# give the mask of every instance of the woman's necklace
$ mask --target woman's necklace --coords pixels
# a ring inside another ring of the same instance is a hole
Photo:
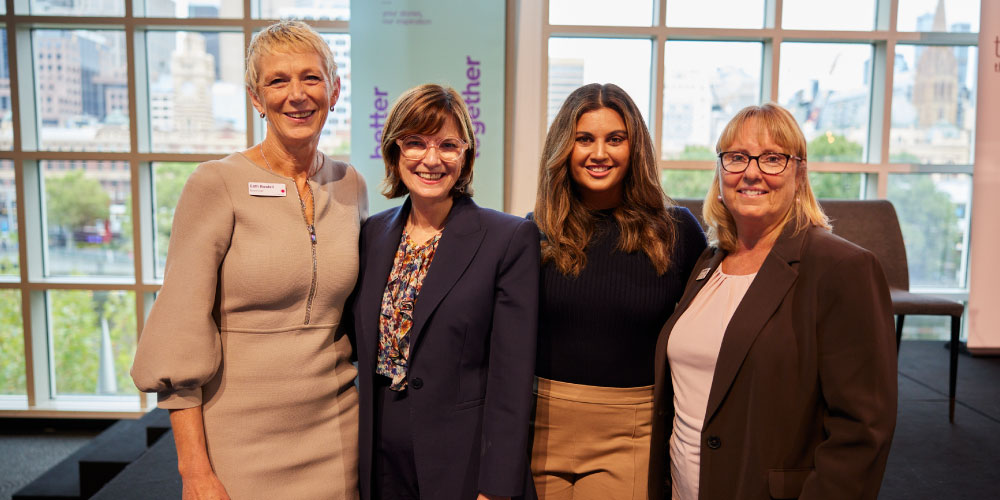
[[[315,258],[315,245],[317,242],[317,238],[315,230],[315,224],[309,222],[306,212],[306,205],[304,197],[298,190],[296,186],[302,214],[311,242],[314,246],[313,251]],[[314,198],[311,186],[308,182],[308,178],[314,174],[313,169],[317,162],[315,160],[307,172],[305,185],[308,193],[309,199],[313,200]],[[259,147],[261,155],[265,162],[265,164],[272,173],[277,175],[272,168],[269,163],[263,149],[263,143],[259,143]],[[316,159],[320,158],[320,154],[317,150],[316,155]]]

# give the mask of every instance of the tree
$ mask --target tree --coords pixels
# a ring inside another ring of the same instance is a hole
[[[811,187],[816,198],[837,199],[858,199],[861,194],[861,175],[856,173],[813,172],[809,171],[808,175]]]
[[[46,177],[45,182],[47,217],[49,224],[62,227],[71,232],[99,219],[108,219],[109,213],[110,198],[97,179],[85,177],[83,170],[75,170],[58,177]]]
[[[673,198],[692,198],[703,199],[706,195],[713,179],[714,170],[665,170],[661,172],[661,183],[667,195]]]
[[[808,143],[807,148],[809,160],[813,161],[834,162],[838,161],[843,162],[857,162],[863,160],[863,148],[860,144],[850,141],[845,136],[828,133],[818,136]]]
[[[169,239],[171,234],[172,221],[175,209],[184,185],[191,174],[198,165],[195,163],[158,163],[155,168],[155,211],[157,263],[158,270],[162,268],[167,252]]]
[[[896,174],[889,184],[888,197],[894,204],[900,221],[906,249],[911,285],[950,286],[958,285],[957,273],[962,259],[961,249],[962,235],[956,213],[956,207],[947,194],[936,189],[932,175],[926,174]]]
[[[0,394],[9,394],[22,395],[26,393],[26,370],[23,331],[21,315],[21,303],[18,290],[0,290]]]

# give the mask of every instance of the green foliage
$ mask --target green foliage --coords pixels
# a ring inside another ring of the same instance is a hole
[[[82,170],[73,170],[62,176],[46,177],[45,182],[47,217],[49,224],[63,227],[70,231],[94,222],[98,219],[108,219],[109,213],[110,197],[100,184],[98,180],[86,177]]]
[[[698,145],[692,145],[685,145],[684,149],[677,158],[679,160],[698,160],[715,161],[716,157],[716,154],[714,150],[706,146]]]
[[[863,148],[860,144],[847,140],[844,136],[833,134],[828,132],[815,138],[807,144],[808,158],[811,161],[836,162],[858,162],[863,160]]]
[[[129,373],[136,342],[134,293],[130,292],[112,292],[80,290],[55,290],[48,293],[57,393],[61,395],[74,394],[97,394],[97,382],[99,371],[101,344],[101,313],[107,316],[118,394],[131,394],[135,392]]]
[[[661,173],[661,184],[666,194],[672,198],[691,198],[704,199],[711,184],[714,173],[714,170],[663,170]]]
[[[810,172],[808,174],[810,185],[816,198],[835,199],[859,199],[861,195],[861,174],[850,173]]]
[[[936,189],[931,174],[893,174],[889,186],[888,197],[894,204],[899,218],[905,242],[911,285],[948,286],[957,286],[959,282],[956,275],[961,262],[961,250],[962,234],[958,225],[956,207],[947,194]]]
[[[160,163],[155,165],[155,212],[157,263],[158,269],[162,269],[167,252],[174,212],[184,185],[191,174],[197,167],[197,163]]]
[[[22,395],[26,393],[26,371],[20,294],[18,290],[6,290],[0,290],[0,394],[11,395]]]

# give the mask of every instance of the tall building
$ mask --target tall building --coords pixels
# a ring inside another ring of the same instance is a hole
[[[214,58],[206,52],[204,37],[200,33],[190,32],[183,32],[177,34],[177,46],[171,57],[171,77],[173,85],[173,109],[175,130],[192,133],[203,133],[213,129],[212,101],[212,85],[214,81]]]
[[[572,58],[553,58],[549,60],[548,99],[548,124],[553,120],[565,100],[572,91],[584,84],[584,60]]]
[[[916,62],[913,95],[913,103],[917,111],[918,126],[923,127],[944,123],[958,126],[958,101],[959,95],[958,62],[952,47],[928,46],[923,48]],[[939,0],[935,11],[932,29],[936,31],[945,31],[947,27],[943,0]]]

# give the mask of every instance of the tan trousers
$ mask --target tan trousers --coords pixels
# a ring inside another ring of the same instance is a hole
[[[539,500],[646,500],[652,411],[652,386],[621,388],[588,386],[537,378],[536,401],[531,469]]]

